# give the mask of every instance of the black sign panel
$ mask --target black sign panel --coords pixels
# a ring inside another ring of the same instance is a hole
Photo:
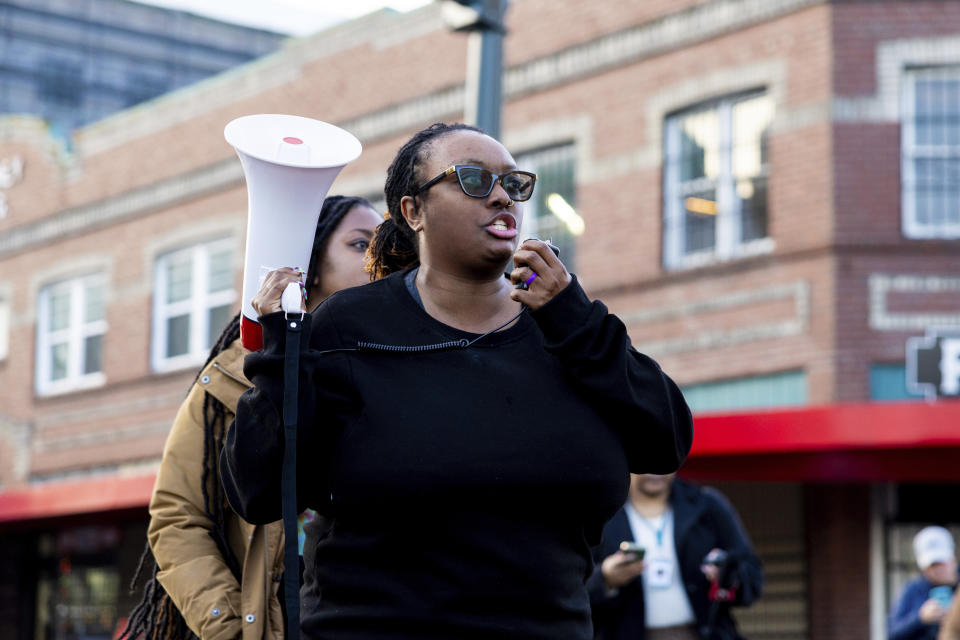
[[[907,342],[906,364],[907,386],[911,392],[925,395],[929,398],[940,397],[960,397],[960,332],[943,332],[931,331],[925,337],[910,338]]]

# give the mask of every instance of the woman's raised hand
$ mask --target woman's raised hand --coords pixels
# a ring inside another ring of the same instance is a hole
[[[535,239],[528,239],[521,244],[514,256],[514,268],[509,277],[514,284],[527,284],[527,289],[514,289],[510,294],[511,298],[525,305],[531,310],[537,310],[554,297],[570,283],[572,278],[563,264],[546,243]]]
[[[281,300],[285,289],[292,282],[300,283],[302,272],[301,270],[286,267],[270,271],[266,276],[259,290],[252,300],[251,305],[256,312],[260,316],[282,310]]]

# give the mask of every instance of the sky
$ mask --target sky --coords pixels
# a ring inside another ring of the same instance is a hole
[[[181,10],[216,19],[299,36],[307,35],[340,22],[358,17],[385,7],[393,8],[398,11],[407,11],[428,4],[433,0],[134,0],[140,3]]]

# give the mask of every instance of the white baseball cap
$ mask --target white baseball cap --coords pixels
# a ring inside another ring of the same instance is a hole
[[[918,566],[922,571],[937,562],[945,562],[954,558],[954,542],[952,536],[948,530],[939,526],[928,526],[917,533],[913,540],[914,552]]]

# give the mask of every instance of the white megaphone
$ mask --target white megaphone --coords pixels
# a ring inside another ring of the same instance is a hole
[[[322,204],[334,180],[345,165],[359,156],[362,149],[360,142],[350,133],[331,124],[308,118],[289,115],[261,114],[242,117],[229,122],[223,131],[227,142],[234,147],[241,161],[248,191],[248,217],[241,314],[241,343],[249,350],[257,350],[263,347],[261,326],[250,303],[260,287],[263,272],[281,267],[300,267],[306,269],[309,263],[316,227]],[[284,309],[291,312],[291,302],[301,300],[298,284],[292,284],[284,294]]]

